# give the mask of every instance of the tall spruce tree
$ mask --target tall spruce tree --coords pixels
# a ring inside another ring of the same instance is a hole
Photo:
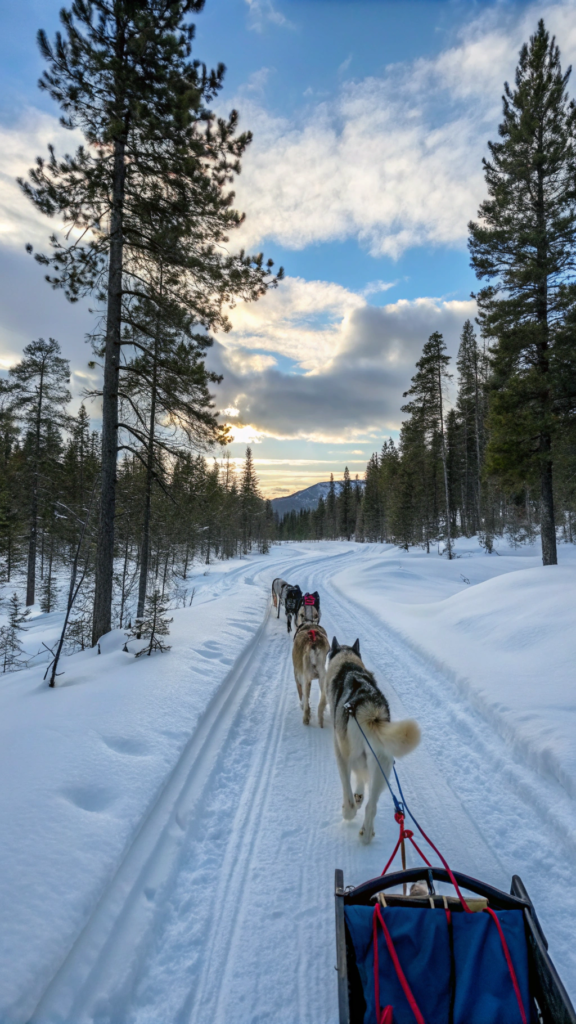
[[[411,401],[402,407],[402,412],[408,412],[412,417],[415,430],[421,435],[426,444],[432,468],[439,453],[443,471],[445,536],[448,558],[452,559],[451,514],[449,492],[446,437],[445,432],[445,388],[451,377],[448,367],[450,361],[442,335],[435,331],[424,345],[421,358],[416,364],[417,372],[412,378],[412,386],[403,396],[411,396]]]
[[[10,582],[18,549],[16,542],[18,530],[18,486],[20,449],[18,443],[19,431],[14,410],[11,402],[8,382],[0,379],[0,554],[6,558],[5,568],[0,569],[0,582]]]
[[[471,532],[480,531],[482,523],[482,475],[485,441],[485,408],[487,371],[485,353],[481,350],[471,321],[466,319],[461,335],[457,359],[458,379],[457,407],[459,419],[463,427],[461,438],[462,450],[462,468],[464,479],[462,483],[464,496],[462,502],[466,523],[472,527]]]
[[[25,464],[23,468],[25,498],[28,512],[28,546],[26,606],[34,605],[36,586],[36,568],[38,541],[38,525],[42,499],[50,477],[50,468],[57,460],[60,439],[57,430],[67,424],[66,404],[72,399],[67,387],[70,378],[69,361],[61,357],[59,343],[51,337],[47,342],[42,338],[25,346],[22,361],[10,369],[8,388],[14,416],[22,423],[24,435]]]
[[[354,531],[356,518],[356,510],[353,486],[350,479],[349,467],[345,467],[343,479],[341,483],[340,492],[337,499],[337,532],[339,536],[344,536],[349,542]]]
[[[179,270],[179,296],[195,320],[206,328],[228,327],[222,305],[238,296],[256,300],[274,281],[262,256],[228,255],[226,247],[229,232],[243,220],[232,207],[233,195],[226,187],[240,167],[239,159],[251,139],[248,133],[237,135],[237,113],[217,120],[208,107],[222,86],[224,66],[210,72],[199,62],[190,58],[194,27],[185,20],[202,9],[205,0],[76,0],[60,13],[64,31],[51,46],[44,32],[39,33],[39,46],[48,66],[39,83],[63,109],[62,125],[82,131],[88,144],[60,161],[51,146],[49,161],[40,159],[21,188],[43,213],[61,216],[68,228],[65,243],[52,236],[53,255],[35,257],[52,269],[47,279],[72,301],[92,291],[106,304],[102,409],[102,479],[93,632],[93,641],[111,628],[118,435],[118,379],[123,330],[134,296],[139,296],[158,259]]]
[[[576,389],[576,347],[573,333],[565,330],[576,300],[576,107],[565,92],[571,69],[562,73],[559,49],[541,19],[535,35],[522,47],[513,89],[506,82],[499,142],[489,143],[491,158],[483,163],[489,197],[479,208],[480,221],[469,223],[471,261],[478,277],[492,282],[478,293],[479,318],[485,336],[493,340],[490,412],[490,438],[487,451],[487,468],[511,486],[537,480],[540,489],[542,560],[545,565],[557,563],[553,483],[554,439],[566,401],[573,408]]]
[[[334,476],[331,472],[328,493],[326,499],[326,518],[327,536],[331,539],[335,539],[337,532],[337,501]]]
[[[365,539],[372,542],[383,540],[383,519],[381,503],[380,468],[378,454],[374,453],[370,458],[365,473],[365,484],[363,508],[363,527]]]

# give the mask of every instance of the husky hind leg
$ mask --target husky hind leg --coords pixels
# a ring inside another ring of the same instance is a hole
[[[302,704],[303,710],[303,725],[309,725],[310,721],[310,701],[311,679],[309,673],[304,677],[302,690],[303,690]]]
[[[363,824],[359,834],[362,842],[366,845],[370,843],[374,835],[374,824],[377,808],[378,800],[385,785],[385,780],[371,752],[367,754],[370,759],[369,766],[369,779],[368,783],[369,793],[366,805]],[[385,773],[389,778],[392,768],[393,760],[380,749],[378,753],[380,762]]]
[[[302,685],[303,679],[300,673],[295,672],[295,680],[297,688],[298,696],[300,704],[302,705],[303,693],[303,687]]]
[[[337,765],[341,780],[343,792],[342,815],[345,820],[351,820],[355,817],[357,809],[350,782],[350,771],[347,760],[342,753],[339,744],[338,739],[335,732],[334,739],[334,745]]]
[[[321,694],[317,712],[318,716],[318,721],[320,728],[323,728],[323,721],[327,698],[326,697],[325,669],[322,664],[318,668],[318,680]]]
[[[287,632],[290,633],[291,631],[291,624],[292,618],[291,613],[287,612],[286,614],[287,622]]]

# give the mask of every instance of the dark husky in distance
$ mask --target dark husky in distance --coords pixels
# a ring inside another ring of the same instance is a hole
[[[301,588],[290,584],[280,578],[276,578],[272,584],[272,599],[274,607],[277,608],[277,618],[280,618],[280,610],[282,605],[284,606],[287,620],[287,632],[291,632],[292,619],[295,615],[302,599],[302,595]]]

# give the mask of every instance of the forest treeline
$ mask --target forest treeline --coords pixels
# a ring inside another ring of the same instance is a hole
[[[81,538],[80,562],[82,582],[70,619],[65,643],[70,651],[91,646],[99,492],[102,466],[101,432],[91,429],[89,416],[83,403],[76,415],[70,415],[69,364],[61,355],[58,342],[40,340],[25,347],[23,357],[0,387],[0,438],[2,465],[0,480],[0,582],[18,585],[25,580],[29,605],[36,603],[47,613],[66,605],[68,576]],[[182,444],[178,457],[158,453],[150,489],[147,463],[135,453],[127,452],[118,464],[115,551],[112,618],[113,626],[126,627],[132,619],[143,615],[146,596],[157,590],[162,599],[185,603],[192,593],[191,577],[194,563],[210,564],[214,558],[229,558],[255,550],[266,554],[275,531],[271,503],[262,498],[249,446],[239,471],[229,456],[211,460]],[[148,558],[143,564],[144,539]]]
[[[223,85],[224,66],[211,70],[192,56],[194,29],[188,18],[202,9],[205,0],[134,0],[130,4],[93,0],[61,10],[61,30],[51,43],[42,31],[37,38],[46,67],[39,84],[61,109],[61,123],[85,138],[73,155],[39,157],[20,188],[37,210],[65,226],[61,236],[52,234],[48,252],[31,254],[45,269],[47,282],[73,302],[89,295],[94,306],[93,363],[101,368],[101,385],[83,396],[100,402],[103,429],[92,432],[85,406],[70,416],[70,368],[54,338],[33,340],[0,384],[0,571],[3,582],[26,581],[25,605],[67,606],[67,643],[72,649],[94,644],[112,627],[143,619],[147,601],[171,597],[188,602],[191,563],[267,548],[276,539],[337,538],[392,541],[403,546],[440,544],[450,557],[456,536],[478,534],[489,551],[496,536],[507,533],[516,543],[540,534],[544,565],[556,564],[557,530],[572,541],[575,526],[576,318],[576,107],[569,97],[557,45],[542,23],[521,52],[513,87],[506,84],[498,142],[490,142],[484,172],[488,197],[469,226],[470,260],[479,280],[477,325],[464,323],[455,367],[451,367],[443,336],[435,331],[426,339],[401,411],[405,415],[397,445],[390,440],[368,462],[364,489],[346,473],[314,511],[277,519],[260,494],[250,450],[238,475],[230,458],[210,459],[230,439],[214,405],[213,391],[220,378],[205,366],[213,332],[231,329],[226,311],[237,301],[256,301],[283,279],[262,253],[234,252],[229,240],[243,220],[230,189],[252,135],[238,130],[238,112],[222,118],[210,109]],[[16,636],[24,614],[17,595],[0,641],[5,664],[19,657]]]

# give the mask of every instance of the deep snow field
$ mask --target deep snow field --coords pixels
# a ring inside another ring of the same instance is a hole
[[[15,1024],[335,1024],[337,1017],[333,906],[333,869],[343,868],[346,884],[356,884],[382,871],[398,835],[389,797],[381,795],[373,844],[364,848],[357,837],[361,819],[344,823],[329,718],[325,729],[302,726],[285,623],[270,614],[269,587],[277,574],[322,595],[322,624],[344,644],[359,637],[363,657],[389,699],[393,717],[414,716],[422,724],[423,744],[398,767],[406,798],[452,866],[508,890],[512,873],[520,873],[533,899],[563,981],[576,1000],[575,886],[576,833],[576,548],[559,545],[560,566],[543,568],[538,548],[506,548],[487,556],[474,540],[460,540],[455,560],[379,545],[327,542],[275,545],[270,555],[193,568],[193,606],[173,610],[169,653],[137,659],[123,652],[124,634],[117,630],[103,639],[100,656],[94,649],[64,659],[58,689],[49,691],[42,679],[45,665],[0,677],[0,907],[0,1023]],[[55,638],[62,616],[35,613],[24,641],[29,654]]]

